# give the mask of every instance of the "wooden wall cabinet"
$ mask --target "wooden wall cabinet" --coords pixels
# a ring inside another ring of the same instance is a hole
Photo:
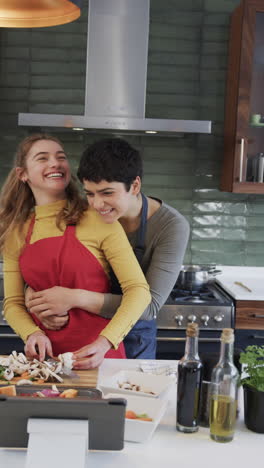
[[[264,301],[236,301],[235,329],[260,330],[264,330]]]
[[[232,15],[229,48],[228,70],[227,75],[225,106],[224,141],[224,157],[220,189],[224,191],[244,193],[264,194],[263,170],[264,166],[264,0],[243,0]]]

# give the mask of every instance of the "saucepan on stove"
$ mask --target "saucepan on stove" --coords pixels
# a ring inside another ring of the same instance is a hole
[[[182,290],[191,291],[199,291],[211,280],[217,275],[221,273],[221,270],[217,270],[215,266],[211,265],[183,265],[179,274],[175,287]]]

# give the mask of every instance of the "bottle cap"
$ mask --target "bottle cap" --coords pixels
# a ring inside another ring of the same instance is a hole
[[[188,323],[186,331],[186,335],[192,337],[197,337],[199,334],[199,329],[198,324],[194,323]]]
[[[221,337],[221,341],[225,343],[233,343],[234,341],[234,330],[230,328],[224,328],[222,331]]]

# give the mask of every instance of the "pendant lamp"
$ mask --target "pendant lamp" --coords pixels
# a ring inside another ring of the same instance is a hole
[[[17,28],[28,28],[53,26],[71,22],[77,19],[80,15],[81,11],[80,9],[82,0],[0,0],[0,27]]]

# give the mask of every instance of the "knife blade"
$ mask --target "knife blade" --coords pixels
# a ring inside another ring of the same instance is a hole
[[[252,290],[241,282],[237,281],[236,281],[233,283],[243,288],[249,292],[252,292]]]
[[[73,379],[80,379],[80,377],[77,373],[73,371],[69,368],[63,365],[62,366],[61,370],[59,374],[63,376],[64,375]],[[52,365],[56,365],[60,362],[62,362],[58,359],[54,358],[50,358],[46,361]]]

